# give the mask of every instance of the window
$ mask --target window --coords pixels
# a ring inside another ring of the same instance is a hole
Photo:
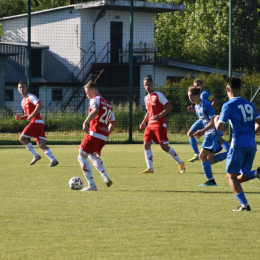
[[[5,101],[14,101],[14,90],[12,89],[6,89],[5,92]]]
[[[30,93],[34,95],[38,98],[39,98],[39,86],[36,86],[32,84],[31,88]]]
[[[52,101],[62,101],[62,89],[52,89]]]

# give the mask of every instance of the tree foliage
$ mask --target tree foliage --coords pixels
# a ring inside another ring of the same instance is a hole
[[[1,0],[0,5],[0,18],[5,17],[22,14],[27,12],[27,0]]]
[[[3,34],[3,31],[1,23],[0,26],[0,41],[1,39],[1,38]]]
[[[32,0],[32,11],[40,11],[55,8],[62,6],[65,6],[69,4],[69,0]]]
[[[155,39],[158,49],[162,56],[210,65],[215,67],[224,68],[228,68],[229,32],[229,8],[228,1],[220,0],[176,0],[174,4],[184,4],[186,10],[169,13],[158,14],[155,19]],[[245,1],[237,0],[233,0],[234,4],[233,13],[233,65],[236,70],[247,70],[249,71],[256,70],[260,71],[260,52],[260,30],[259,15],[260,11],[257,7],[257,0]],[[170,4],[172,0],[166,0]]]

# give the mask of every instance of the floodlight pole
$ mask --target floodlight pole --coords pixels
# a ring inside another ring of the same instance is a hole
[[[132,143],[132,114],[133,100],[132,102],[133,96],[133,0],[130,0],[130,33],[129,52],[129,143]]]
[[[232,75],[232,63],[233,65],[232,57],[233,59],[232,50],[233,49],[232,42],[232,27],[233,17],[232,13],[233,7],[233,0],[229,0],[229,77],[233,76]],[[229,126],[229,138],[231,142],[232,136],[232,131],[230,123]]]
[[[28,24],[27,28],[28,32],[28,39],[27,56],[27,80],[28,92],[32,91],[31,90],[31,0],[28,0]]]

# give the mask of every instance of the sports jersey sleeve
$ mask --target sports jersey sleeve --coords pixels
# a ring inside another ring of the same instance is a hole
[[[253,108],[255,112],[255,119],[260,118],[260,116],[254,104],[252,104],[253,106]]]
[[[42,102],[36,97],[37,96],[31,95],[29,97],[31,103],[35,105],[36,105],[40,102]]]
[[[219,120],[219,121],[225,124],[230,118],[231,112],[232,114],[232,109],[229,109],[229,105],[225,103],[222,108],[221,110],[221,114]]]
[[[212,105],[210,104],[212,103],[207,102],[206,109],[207,113],[209,118],[215,117],[215,111]]]
[[[146,96],[144,99],[146,110],[148,110],[148,107],[146,101]]]
[[[100,99],[96,98],[92,98],[90,101],[90,107],[91,109],[98,108],[99,110],[100,104]]]
[[[109,123],[114,123],[116,121],[115,116],[113,110],[111,116],[111,117],[109,121]]]
[[[159,102],[163,105],[166,106],[169,102],[166,98],[163,93],[159,92],[157,92]]]

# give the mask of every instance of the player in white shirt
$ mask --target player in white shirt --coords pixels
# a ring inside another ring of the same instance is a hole
[[[18,84],[18,90],[23,98],[21,102],[22,107],[25,115],[21,116],[17,113],[15,117],[16,120],[26,120],[30,123],[25,127],[19,139],[20,141],[33,156],[33,159],[30,165],[34,164],[42,158],[35,150],[32,144],[28,139],[33,136],[38,146],[44,151],[47,158],[51,161],[48,167],[53,167],[59,164],[56,159],[53,155],[51,150],[46,146],[46,141],[47,141],[44,130],[44,123],[40,114],[40,110],[44,107],[41,102],[35,95],[28,93],[28,88],[26,83],[21,80]]]
[[[114,129],[116,124],[114,115],[113,110],[110,104],[100,95],[99,90],[97,84],[93,82],[89,82],[88,84],[84,86],[85,92],[90,101],[89,114],[83,124],[83,130],[87,133],[81,143],[79,147],[79,153],[78,160],[80,164],[88,184],[82,191],[98,191],[94,181],[91,167],[87,159],[88,158],[91,160],[94,166],[100,173],[108,188],[113,184],[111,179],[108,176],[104,167],[103,162],[100,158],[102,148],[107,143],[108,137]]]

